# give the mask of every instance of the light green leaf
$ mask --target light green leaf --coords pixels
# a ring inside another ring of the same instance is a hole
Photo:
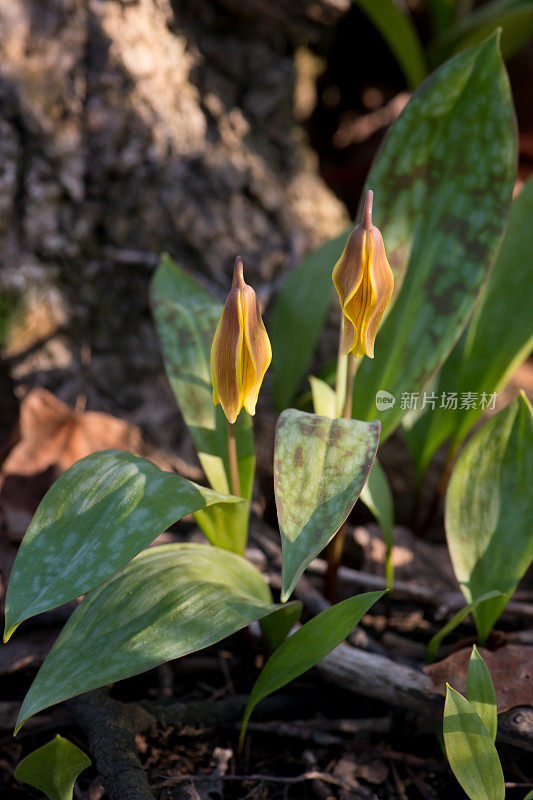
[[[529,792],[528,793],[524,798],[523,800],[533,800],[533,790]]]
[[[374,218],[383,235],[391,263],[409,262],[401,293],[377,337],[375,359],[365,359],[357,373],[354,395],[354,417],[362,419],[380,418],[382,423],[382,438],[388,436],[406,411],[401,401],[403,393],[420,392],[447,357],[467,322],[499,243],[510,204],[516,169],[516,138],[512,100],[507,77],[499,52],[497,35],[458,55],[433,74],[418,90],[388,134],[368,178],[367,187],[374,190]],[[395,395],[395,407],[376,412],[375,397],[381,389]]]
[[[443,725],[444,740],[449,764],[455,776],[470,800],[505,800],[505,789],[502,769],[494,743],[477,712],[469,702],[451,687],[447,686]]]
[[[379,441],[379,424],[375,422],[366,423],[355,420],[334,419],[289,409],[280,414],[276,427],[274,462],[274,489],[282,542],[283,559],[282,566],[282,602],[289,597],[297,581],[307,566],[335,535],[355,504],[373,464]]]
[[[79,774],[91,764],[90,760],[79,748],[63,737],[57,735],[53,740],[29,754],[18,765],[15,771],[15,778],[20,781],[32,786],[41,791],[51,800],[72,800],[74,784]]]
[[[371,20],[386,41],[402,70],[409,86],[413,91],[424,80],[428,73],[428,69],[425,54],[418,34],[408,11],[404,11],[392,0],[356,0],[357,4]]]
[[[240,555],[204,544],[171,544],[151,548],[143,552],[100,587],[88,594],[69,619],[33,682],[20,710],[16,731],[31,716],[50,706],[74,696],[145,671],[167,661],[212,645],[238,630],[280,608],[273,604],[270,592],[259,571]]]
[[[241,748],[249,719],[256,705],[263,699],[284,686],[314,666],[343,641],[377,600],[383,595],[385,591],[377,591],[362,594],[343,601],[323,611],[306,623],[296,632],[280,645],[268,660],[254,685],[245,710],[240,735]]]
[[[456,411],[439,407],[423,416],[407,434],[407,439],[417,462],[418,474],[422,477],[432,457],[445,439],[452,437],[452,450],[457,449],[495,394],[502,389],[516,369],[533,349],[533,335],[529,305],[523,302],[524,286],[533,284],[533,260],[529,257],[533,247],[533,227],[529,224],[533,214],[533,179],[531,177],[513,203],[504,239],[487,284],[466,334],[456,346],[440,372],[437,395],[455,393],[458,400]],[[475,393],[474,405],[461,407],[463,398],[467,392]]]
[[[482,5],[430,42],[429,51],[431,62],[436,64],[467,47],[477,44],[495,31],[501,28],[501,44],[503,57],[507,60],[531,40],[533,33],[533,10],[531,0],[493,0]]]
[[[466,445],[457,462],[447,491],[445,509],[445,523],[448,546],[456,578],[468,603],[475,601],[488,591],[497,589],[505,594],[501,597],[495,598],[474,609],[473,613],[481,643],[483,644],[533,558],[533,511],[531,503],[531,476],[533,472],[533,419],[530,406],[525,396],[521,396],[483,425]]]
[[[495,689],[490,673],[474,644],[472,651],[467,676],[467,699],[479,716],[492,739],[495,743],[497,731],[497,710]]]
[[[164,254],[153,278],[152,287],[152,306],[169,380],[196,447],[201,464],[213,489],[224,494],[230,493],[230,486],[227,444],[227,421],[220,406],[214,407],[210,368],[210,353],[213,336],[223,307],[209,292]],[[237,509],[213,512],[209,510],[203,511],[196,519],[212,542],[214,532],[220,529],[220,517],[224,517],[225,538],[213,543],[234,550],[242,553],[246,542],[249,507],[243,504]],[[255,466],[255,452],[250,417],[244,410],[235,423],[241,494],[249,501],[252,493]]]
[[[338,416],[336,392],[326,382],[314,376],[310,376],[309,381],[311,386],[313,410],[316,414],[334,419]]]
[[[346,230],[339,236],[307,255],[286,278],[274,302],[268,326],[273,352],[272,367],[273,394],[277,411],[285,410],[297,392],[305,374],[317,343],[331,303],[333,286],[331,276],[333,268],[343,250],[351,230]]]
[[[428,645],[426,653],[426,660],[428,664],[432,663],[443,639],[450,633],[476,608],[484,602],[493,598],[502,596],[501,592],[492,590],[486,593],[473,602],[463,607],[453,616],[451,620],[447,623],[433,636]]]
[[[124,451],[106,450],[86,456],[60,476],[42,500],[21,544],[11,575],[6,598],[5,642],[23,620],[72,600],[100,584],[130,560],[172,524],[187,514],[214,504],[240,504],[245,502],[235,497],[219,494],[177,475],[161,470],[149,461]]]

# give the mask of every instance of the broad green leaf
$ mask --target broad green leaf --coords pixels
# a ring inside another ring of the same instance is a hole
[[[334,419],[338,416],[336,392],[326,382],[314,376],[310,376],[309,381],[311,386],[313,410],[316,414]]]
[[[484,594],[475,601],[467,605],[462,608],[433,636],[428,645],[426,653],[426,660],[428,664],[432,663],[443,639],[450,633],[477,607],[484,602],[493,598],[502,596],[502,593],[498,591],[489,591]]]
[[[272,368],[273,394],[277,411],[285,409],[295,395],[303,379],[316,346],[332,300],[332,271],[345,246],[350,230],[348,230],[307,255],[287,277],[276,297],[268,326],[273,351]]]
[[[289,597],[298,579],[308,565],[333,537],[347,518],[361,491],[373,464],[379,441],[379,424],[375,422],[366,423],[355,420],[334,419],[289,409],[280,414],[276,427],[274,462],[274,489],[282,542],[282,602]]]
[[[389,435],[405,412],[402,394],[421,391],[452,349],[467,322],[496,252],[510,205],[516,167],[516,138],[513,107],[508,80],[499,52],[497,35],[482,44],[459,54],[434,73],[416,93],[389,132],[369,176],[366,188],[374,189],[374,223],[381,229],[391,262],[402,259],[408,266],[401,292],[377,337],[375,359],[364,359],[355,379],[354,416],[360,419],[380,418],[383,438]],[[375,397],[383,389],[396,397],[395,407],[376,412]]]
[[[531,476],[533,472],[533,417],[526,396],[520,396],[481,427],[467,444],[457,462],[447,491],[445,507],[445,524],[449,551],[456,578],[468,603],[472,603],[489,590],[499,590],[504,596],[487,601],[472,611],[482,645],[511,597],[533,557],[533,512],[531,504]]]
[[[177,475],[161,470],[149,461],[124,451],[107,450],[92,454],[80,460],[59,477],[42,500],[21,544],[11,575],[6,598],[5,642],[23,620],[72,600],[100,584],[130,560],[167,528],[185,515],[214,504],[240,504],[245,502],[235,497],[219,494]]]
[[[497,710],[495,689],[490,673],[474,644],[472,651],[467,676],[467,699],[479,716],[492,739],[495,743],[497,731]]]
[[[343,641],[372,606],[386,592],[376,591],[358,595],[343,601],[323,611],[306,623],[302,627],[279,646],[266,663],[252,689],[244,714],[240,737],[241,748],[249,719],[256,705],[263,699],[284,686],[314,666]]]
[[[409,86],[413,91],[424,80],[428,73],[428,69],[425,54],[418,34],[408,11],[404,11],[392,0],[356,0],[356,2],[377,28],[390,48],[402,70]]]
[[[444,711],[443,732],[448,761],[455,776],[470,800],[505,800],[504,778],[498,755],[493,740],[473,706],[461,695],[448,685]]]
[[[482,5],[430,42],[429,49],[430,60],[434,64],[440,63],[451,55],[480,42],[496,30],[501,29],[501,45],[503,57],[507,60],[531,40],[533,33],[533,10],[531,0],[493,0]]]
[[[494,395],[502,389],[518,366],[528,355],[533,347],[533,334],[529,305],[523,302],[524,286],[533,284],[533,260],[529,257],[533,247],[533,229],[530,223],[533,213],[533,179],[530,179],[513,203],[504,239],[477,309],[466,333],[447,360],[439,376],[438,397],[444,392],[448,398],[455,392],[457,399],[457,409],[453,410],[440,406],[424,415],[406,435],[417,462],[418,474],[422,476],[435,452],[446,439],[451,437],[454,451],[460,445]],[[474,394],[474,404],[463,402],[469,392]]]
[[[220,406],[214,407],[210,368],[210,353],[213,336],[223,307],[209,292],[164,254],[153,278],[152,287],[152,306],[169,380],[196,447],[201,464],[213,489],[224,494],[230,493],[230,484],[227,445],[227,421]],[[244,410],[235,422],[241,494],[249,501],[252,493],[255,465],[254,444],[250,418]],[[237,511],[234,507],[230,512],[218,511],[216,519],[211,511],[202,511],[197,520],[210,538],[218,527],[222,514],[226,531],[226,540],[236,539],[236,545],[229,548],[243,553],[247,532],[249,508],[243,503]],[[228,547],[222,542],[215,542],[221,546]]]
[[[58,734],[53,740],[29,754],[18,765],[14,773],[16,779],[34,787],[41,791],[51,800],[72,800],[74,784],[79,774],[91,764],[90,759],[76,746]]]
[[[382,436],[388,436],[406,411],[401,402],[402,392],[420,392],[445,359],[466,324],[498,245],[511,199],[516,167],[516,138],[513,107],[507,76],[499,53],[496,35],[482,44],[460,54],[437,70],[417,91],[390,130],[376,158],[365,187],[374,189],[374,222],[381,230],[395,279],[394,304],[377,337],[375,360],[364,359],[355,380],[354,417],[368,420],[378,416],[382,422]],[[277,296],[270,328],[275,346],[274,378],[278,408],[286,406],[297,390],[315,347],[332,295],[331,272],[349,233],[345,234],[312,254],[293,271]],[[390,391],[396,398],[395,407],[376,413],[375,398],[378,390]]]
[[[259,571],[241,556],[206,544],[171,544],[151,548],[143,552],[100,587],[88,594],[69,619],[33,682],[20,710],[16,731],[31,716],[50,706],[74,696],[145,671],[167,661],[212,645],[238,630],[280,608],[273,604],[270,592]]]
[[[523,799],[524,800],[533,800],[533,790],[529,792],[528,793]]]

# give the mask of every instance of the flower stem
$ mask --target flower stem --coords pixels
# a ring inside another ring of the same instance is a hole
[[[231,491],[233,495],[238,497],[242,496],[241,493],[237,454],[235,431],[235,424],[228,421],[227,426],[228,456],[229,467],[231,487]]]
[[[331,603],[335,603],[337,599],[337,575],[344,548],[347,522],[345,521],[329,544],[326,551],[327,567],[325,578],[324,591],[326,599]],[[356,363],[354,357],[350,354],[346,356],[341,356],[339,347],[339,362],[342,358],[347,362],[345,366],[345,378],[344,393],[342,405],[342,417],[349,420],[352,415],[353,389]],[[337,380],[342,373],[338,361],[337,374]],[[339,389],[337,385],[337,398],[339,402]],[[341,326],[340,340],[342,340],[342,328]]]

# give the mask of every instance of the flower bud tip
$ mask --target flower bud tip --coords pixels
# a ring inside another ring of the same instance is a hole
[[[372,221],[373,192],[372,190],[368,190],[365,197],[365,201],[363,210],[362,221],[362,225],[366,230],[370,230],[373,224]]]

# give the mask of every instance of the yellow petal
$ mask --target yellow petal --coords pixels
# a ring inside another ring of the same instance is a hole
[[[272,354],[269,338],[262,320],[257,296],[251,287],[247,286],[243,292],[244,330],[244,347],[243,392],[244,406],[250,415],[254,415],[258,396],[264,376],[271,362]]]

